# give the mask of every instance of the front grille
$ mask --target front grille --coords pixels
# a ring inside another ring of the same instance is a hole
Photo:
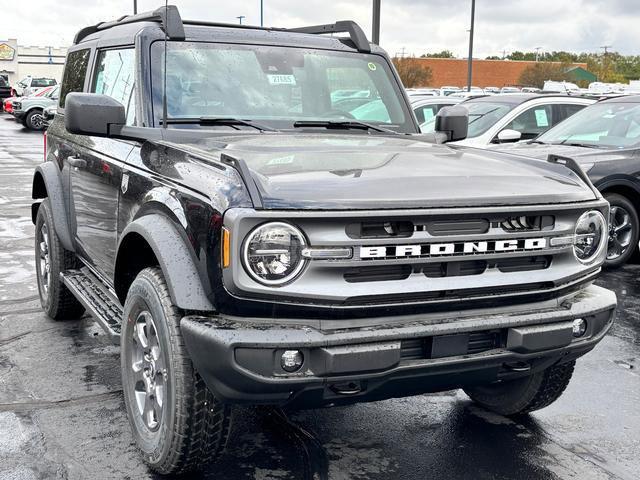
[[[576,259],[568,237],[574,236],[576,220],[590,208],[605,209],[603,200],[562,205],[512,206],[495,206],[484,208],[458,208],[364,211],[254,211],[235,209],[225,215],[225,225],[233,232],[231,249],[241,257],[244,237],[263,222],[285,219],[304,232],[309,247],[331,251],[351,250],[352,256],[309,260],[296,280],[276,288],[253,281],[242,268],[224,269],[224,286],[236,297],[264,301],[269,305],[281,304],[331,307],[346,312],[344,317],[373,314],[391,315],[401,311],[435,311],[439,309],[463,309],[542,301],[572,293],[595,274],[599,267],[580,264]]]
[[[553,228],[555,221],[554,216],[538,216],[522,215],[507,218],[499,222],[500,227],[504,230],[509,232],[524,231],[538,231]]]
[[[401,360],[407,360],[433,359],[453,356],[477,354],[503,347],[505,336],[501,330],[485,331],[451,335],[410,339],[401,341]]]
[[[503,273],[512,273],[546,269],[551,265],[552,257],[548,256],[517,257],[489,261],[485,260],[478,260],[443,262],[408,265],[396,265],[370,266],[348,269],[344,274],[344,279],[350,283],[405,280],[412,274],[422,274],[430,278],[438,278],[477,275],[483,274],[489,268],[494,268]]]

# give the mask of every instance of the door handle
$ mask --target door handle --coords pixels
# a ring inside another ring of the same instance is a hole
[[[71,156],[67,158],[68,163],[73,167],[77,168],[85,168],[87,164],[86,160],[76,157]]]

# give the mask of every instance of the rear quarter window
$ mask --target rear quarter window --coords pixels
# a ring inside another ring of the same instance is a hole
[[[84,87],[85,78],[88,66],[90,53],[90,49],[84,49],[71,52],[68,54],[65,66],[59,104],[61,108],[64,108],[66,97],[69,93],[76,92],[82,92]]]

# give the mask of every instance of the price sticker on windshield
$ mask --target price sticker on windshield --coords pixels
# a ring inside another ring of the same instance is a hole
[[[369,62],[368,64],[368,68],[372,71],[376,71],[377,67],[375,63]]]
[[[271,85],[291,85],[296,86],[296,80],[294,75],[272,74],[267,74],[268,80]]]

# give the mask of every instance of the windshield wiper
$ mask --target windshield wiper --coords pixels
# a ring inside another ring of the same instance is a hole
[[[570,146],[588,148],[598,149],[603,148],[602,146],[594,144],[575,142],[569,142],[565,141],[553,143],[555,145],[559,145]]]
[[[274,132],[279,130],[250,120],[245,120],[236,118],[214,117],[185,117],[183,118],[167,118],[167,125],[178,124],[176,125],[197,124],[207,126],[214,126],[216,125],[229,126],[237,130],[240,130],[239,126],[246,126],[254,128],[261,131],[267,131]],[[160,120],[160,124],[163,124],[162,120]]]
[[[385,133],[390,133],[396,135],[400,134],[398,132],[379,126],[355,120],[337,121],[319,121],[311,120],[309,121],[296,121],[293,125],[294,128],[314,127],[332,129],[344,129],[346,130],[351,129],[370,130]]]

